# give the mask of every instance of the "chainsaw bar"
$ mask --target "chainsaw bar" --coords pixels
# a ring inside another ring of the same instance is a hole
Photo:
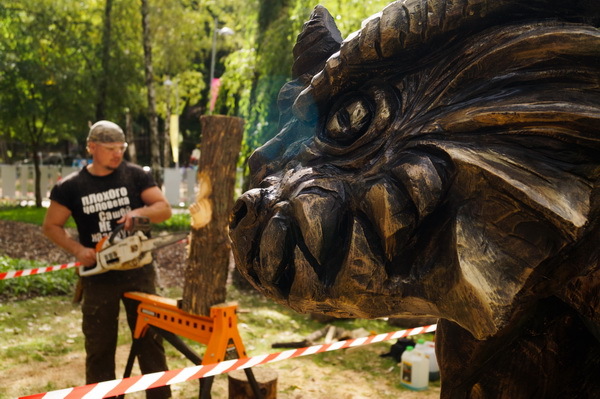
[[[113,236],[109,239],[101,241],[98,246],[96,257],[97,261],[95,266],[91,268],[80,266],[79,271],[80,276],[87,276],[99,274],[112,270],[128,270],[141,267],[152,262],[152,251],[185,240],[189,233],[178,233],[165,235],[153,238],[147,238],[145,234],[141,231],[137,231],[135,234],[118,240]]]
[[[142,252],[147,252],[162,248],[164,247],[187,239],[189,233],[176,233],[157,237],[150,238],[142,241]]]

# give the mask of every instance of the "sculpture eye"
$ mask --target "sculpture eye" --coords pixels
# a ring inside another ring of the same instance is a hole
[[[358,138],[362,136],[369,126],[372,119],[373,108],[370,102],[363,98],[355,98],[344,101],[339,107],[335,107],[328,117],[325,126],[325,130],[323,133],[323,139],[345,145],[352,143]]]
[[[385,143],[388,133],[388,127],[400,108],[400,101],[394,90],[388,86],[380,84],[367,85],[359,91],[353,91],[346,94],[335,103],[328,113],[323,113],[327,118],[323,118],[315,136],[315,144],[321,152],[332,155],[337,156],[360,150],[365,154],[365,151],[375,151]]]

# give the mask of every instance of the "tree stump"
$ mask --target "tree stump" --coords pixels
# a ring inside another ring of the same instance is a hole
[[[253,391],[250,383],[244,370],[236,370],[229,373],[228,374],[229,399],[253,399],[256,397]],[[263,399],[275,399],[277,396],[277,380],[278,376],[276,371],[268,368],[253,368],[252,371],[258,384]]]
[[[185,278],[182,302],[182,309],[195,315],[209,315],[211,306],[225,301],[227,276],[230,257],[230,242],[228,236],[229,215],[233,204],[237,162],[239,155],[243,130],[243,119],[221,115],[201,116],[202,141],[201,154],[198,167],[198,180],[199,188],[195,203],[190,206],[190,212],[192,219],[190,248],[185,273]]]

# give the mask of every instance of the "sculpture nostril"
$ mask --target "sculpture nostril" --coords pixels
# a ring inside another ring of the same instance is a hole
[[[230,216],[230,231],[237,228],[252,229],[256,226],[258,215],[258,211],[264,198],[263,191],[265,190],[257,189],[252,189],[243,194],[236,202],[233,207]]]
[[[245,201],[244,202],[243,198],[237,200],[234,206],[232,211],[232,215],[230,223],[230,229],[232,230],[236,228],[240,222],[248,213],[248,207]]]

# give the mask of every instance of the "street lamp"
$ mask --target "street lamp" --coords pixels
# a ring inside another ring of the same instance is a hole
[[[171,91],[170,91],[172,86],[174,86],[175,90],[175,114],[178,114],[178,100],[179,102],[178,86],[177,81],[173,82],[170,78],[167,78],[163,83],[164,85],[167,89],[167,103],[170,108]]]
[[[215,61],[216,59],[216,53],[217,35],[233,35],[234,31],[228,27],[218,28],[218,20],[215,16],[214,21],[213,37],[212,44],[211,60],[210,77],[210,84],[211,86],[214,78]]]

